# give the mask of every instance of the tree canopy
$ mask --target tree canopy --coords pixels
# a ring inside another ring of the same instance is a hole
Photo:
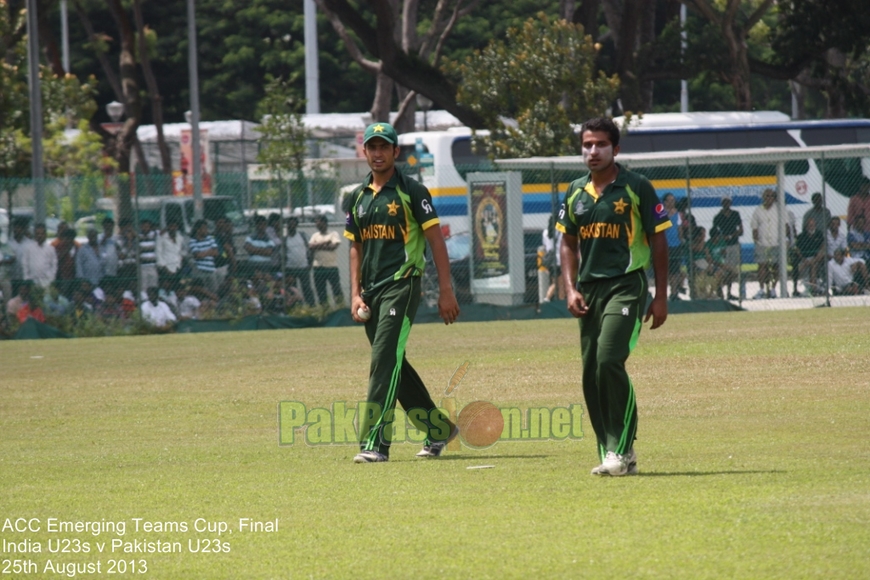
[[[615,75],[608,77],[595,66],[597,50],[590,37],[584,34],[583,27],[563,20],[552,20],[543,12],[536,17],[528,19],[519,27],[507,29],[505,40],[493,40],[486,48],[447,68],[461,79],[457,97],[459,102],[479,115],[489,132],[482,140],[491,154],[497,158],[575,154],[579,151],[579,138],[573,127],[594,116],[603,116],[618,92],[620,79]]]

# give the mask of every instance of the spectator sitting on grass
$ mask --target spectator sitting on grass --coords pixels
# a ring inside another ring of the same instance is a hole
[[[833,258],[834,254],[837,249],[842,249],[844,253],[848,253],[848,248],[846,236],[841,233],[840,228],[841,221],[839,217],[833,216],[829,223],[829,227],[826,233],[827,255],[829,259]]]
[[[179,299],[174,288],[177,284],[175,277],[165,276],[161,276],[158,293],[159,299],[167,303],[173,311],[173,312],[178,313],[179,305]]]
[[[197,320],[200,316],[200,309],[202,305],[201,301],[195,296],[189,292],[189,288],[183,285],[178,288],[177,292],[179,320]]]
[[[147,288],[147,295],[148,299],[142,303],[141,310],[143,320],[150,325],[160,330],[166,331],[171,329],[176,321],[178,320],[167,303],[159,299],[158,288],[154,286]]]
[[[57,317],[62,317],[69,313],[71,306],[71,301],[61,294],[56,282],[52,282],[48,289],[43,301],[44,309],[48,316]]]
[[[120,294],[120,290],[116,288],[111,288],[105,294],[105,300],[96,307],[95,311],[96,315],[104,321],[108,322],[114,320],[119,320],[127,319],[128,315],[125,311],[121,302]]]
[[[834,295],[856,295],[867,289],[870,278],[864,261],[860,259],[846,256],[844,250],[839,248],[834,251],[834,256],[828,263],[828,284]]]
[[[33,288],[33,283],[30,279],[19,283],[15,296],[7,302],[7,315],[15,316],[21,324],[28,318],[33,318],[39,322],[45,322],[45,317],[40,305],[39,297]]]
[[[870,259],[870,231],[866,231],[866,221],[863,214],[859,214],[854,219],[853,225],[850,229],[847,240],[852,256],[863,259],[866,265]]]
[[[89,318],[94,311],[94,307],[88,300],[88,294],[85,290],[84,285],[76,285],[72,295],[72,307],[70,311],[70,314],[74,322],[77,323],[82,320]]]

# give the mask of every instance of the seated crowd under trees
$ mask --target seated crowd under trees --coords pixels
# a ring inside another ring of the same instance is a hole
[[[54,241],[46,240],[44,224],[35,224],[31,232],[27,220],[15,220],[9,244],[0,249],[0,336],[12,334],[28,317],[76,335],[93,335],[170,330],[181,320],[234,319],[249,315],[322,314],[344,303],[336,270],[334,279],[326,261],[335,250],[325,219],[317,221],[321,236],[312,240],[297,231],[295,217],[282,224],[278,214],[269,219],[256,216],[253,231],[244,242],[246,258],[238,258],[231,222],[223,217],[216,220],[211,230],[206,219],[194,223],[190,239],[181,232],[178,222],[169,223],[161,232],[148,220],[141,220],[138,233],[129,220],[121,220],[116,231],[112,218],[103,220],[103,234],[89,229],[86,242],[76,242],[74,231],[63,222]],[[332,299],[326,293],[326,281],[332,288]]]

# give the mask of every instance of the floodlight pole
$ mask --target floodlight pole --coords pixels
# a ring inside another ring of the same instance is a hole
[[[192,160],[194,208],[194,219],[199,220],[203,218],[201,147],[199,127],[200,110],[198,80],[198,67],[194,0],[187,0],[188,32],[188,55],[191,113],[191,118]]]
[[[28,39],[27,49],[28,55],[28,83],[30,99],[30,127],[32,142],[32,150],[31,171],[35,189],[35,199],[34,218],[37,223],[44,222],[46,215],[46,205],[44,193],[43,136],[43,115],[39,69],[39,50],[37,8],[37,0],[27,0],[27,11],[26,28]]]
[[[683,55],[687,49],[687,32],[685,27],[687,18],[687,8],[685,4],[682,4],[680,10],[681,40],[681,65],[682,63]],[[681,106],[681,113],[687,113],[689,108],[688,105],[688,83],[685,79],[681,81],[681,94],[680,98]]]

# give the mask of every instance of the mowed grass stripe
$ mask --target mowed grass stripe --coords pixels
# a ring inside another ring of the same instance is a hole
[[[601,577],[613,574],[639,578],[870,578],[870,421],[870,309],[846,308],[789,312],[673,315],[659,331],[644,329],[629,362],[640,416],[637,446],[641,477],[600,479],[588,475],[597,455],[590,430],[582,441],[502,442],[484,451],[463,450],[436,461],[415,460],[416,445],[396,444],[389,464],[353,465],[354,446],[277,446],[277,402],[299,400],[311,408],[364,397],[370,351],[362,328],[318,329],[0,343],[0,520],[17,516],[89,521],[140,518],[156,521],[224,520],[237,527],[239,518],[280,521],[278,533],[227,534],[229,554],[147,554],[151,578]],[[417,325],[411,333],[407,354],[438,400],[457,366],[468,360],[468,372],[454,393],[460,405],[484,399],[502,406],[561,406],[581,402],[578,329],[572,320]],[[49,558],[82,563],[108,555],[29,554],[39,565]],[[128,527],[127,539],[188,540],[210,534],[134,534]],[[25,535],[3,531],[0,537],[19,542]],[[25,536],[45,543],[52,535],[42,532]],[[482,463],[494,469],[467,470]]]

